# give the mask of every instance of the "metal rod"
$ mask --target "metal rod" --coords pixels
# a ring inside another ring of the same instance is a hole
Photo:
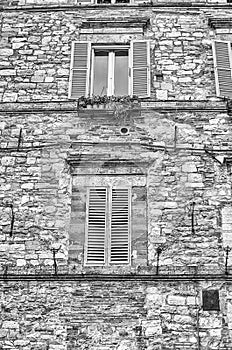
[[[197,323],[197,349],[200,350],[200,341],[199,326],[199,316],[200,310],[198,307],[197,312],[197,321],[196,319]]]
[[[176,151],[177,141],[177,127],[175,124],[174,135],[174,151]]]
[[[54,274],[57,275],[57,269],[56,254],[56,249],[53,249],[53,254],[54,268]]]
[[[20,128],[19,137],[18,138],[18,142],[17,151],[19,151],[21,141],[22,135],[22,128]]]
[[[3,279],[6,280],[7,280],[8,268],[7,264],[4,268]]]
[[[53,254],[54,268],[54,273],[57,277],[58,269],[56,258],[56,253],[60,250],[61,246],[57,249],[53,248],[52,249]]]
[[[225,268],[225,274],[228,275],[228,257],[230,249],[228,245],[226,248],[226,253]]]
[[[159,246],[157,249],[157,262],[156,271],[156,275],[160,274],[159,273],[159,261],[160,255],[162,251],[162,250]]]
[[[11,222],[10,233],[10,237],[12,237],[13,233],[14,224],[15,216],[14,215],[13,204],[10,205],[11,209]]]
[[[192,204],[191,219],[191,224],[192,234],[195,234],[195,226],[194,228],[195,223],[194,216],[195,203],[193,200]]]

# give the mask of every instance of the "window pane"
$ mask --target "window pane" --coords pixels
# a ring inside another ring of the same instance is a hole
[[[128,50],[123,50],[119,51],[115,51],[115,73],[114,77],[115,89],[115,95],[120,96],[124,95],[128,95]]]
[[[93,94],[96,95],[107,95],[107,91],[108,71],[108,53],[107,51],[103,51],[95,50],[94,63],[94,75],[93,90]]]

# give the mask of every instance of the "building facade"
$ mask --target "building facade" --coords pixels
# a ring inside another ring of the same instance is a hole
[[[232,348],[232,208],[231,204],[232,116],[232,9],[229,1],[175,1],[103,0],[90,1],[62,0],[3,0],[0,5],[0,233],[1,312],[0,317],[0,350],[85,350],[223,350]]]

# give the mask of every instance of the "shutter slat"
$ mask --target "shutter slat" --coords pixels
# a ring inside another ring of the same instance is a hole
[[[107,193],[106,189],[89,189],[88,206],[87,236],[87,250],[86,254],[87,254],[86,260],[87,264],[96,265],[104,265],[105,261],[105,256],[106,222],[106,213],[107,197]]]
[[[70,87],[69,98],[78,98],[82,96],[86,96],[88,93],[89,69],[90,61],[90,42],[74,42],[72,48],[71,68],[70,75]]]
[[[146,97],[150,95],[150,48],[149,41],[133,41],[132,44],[132,83],[133,95],[136,95],[140,97]]]
[[[111,217],[111,227],[110,250],[110,260],[111,264],[125,264],[129,263],[129,189],[112,189],[112,195],[111,200],[112,204]]]
[[[221,96],[226,97],[232,98],[232,69],[231,64],[232,60],[230,56],[231,54],[231,44],[230,42],[222,41],[215,41],[213,44],[214,65],[215,71],[215,76],[217,95]]]

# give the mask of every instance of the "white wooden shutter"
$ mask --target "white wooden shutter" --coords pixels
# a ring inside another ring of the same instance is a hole
[[[71,61],[70,74],[69,97],[70,98],[76,99],[82,96],[88,96],[89,84],[90,58],[91,46],[90,42],[83,42],[73,42],[72,45]]]
[[[231,47],[231,43],[226,41],[216,41],[214,42],[213,43],[213,49],[214,65],[215,71],[216,91],[218,96],[220,96],[232,98],[232,66]]]
[[[85,258],[85,264],[94,265],[104,265],[106,257],[105,258],[106,236],[106,221],[107,199],[107,188],[90,188],[88,192],[87,203],[87,233],[86,237]]]
[[[132,94],[141,97],[146,97],[150,96],[150,41],[131,41],[131,60],[132,74],[131,78],[132,90]]]
[[[125,188],[116,188],[112,189],[111,196],[111,206],[110,229],[111,233],[110,238],[110,264],[128,264],[130,261],[130,193],[129,189]]]

